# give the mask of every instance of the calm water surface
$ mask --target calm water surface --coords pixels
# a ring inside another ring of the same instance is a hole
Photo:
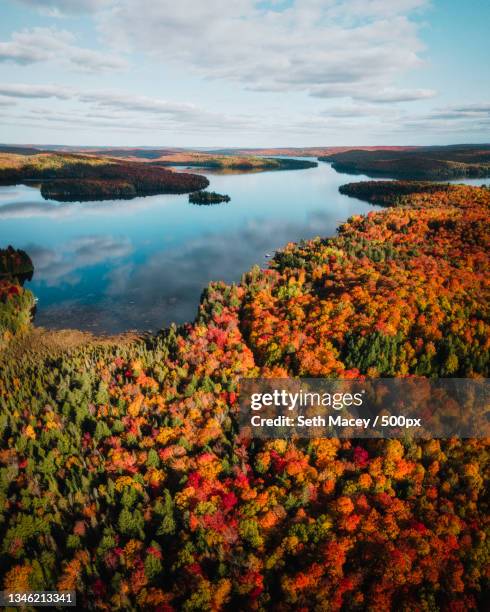
[[[42,198],[37,188],[28,186],[0,187],[0,248],[9,244],[29,252],[35,267],[34,279],[27,285],[39,298],[35,323],[52,328],[76,328],[98,332],[114,333],[131,329],[156,331],[172,322],[179,323],[194,319],[202,290],[210,280],[237,281],[253,264],[266,265],[267,255],[289,242],[321,235],[333,235],[337,227],[351,215],[377,209],[369,204],[338,194],[338,185],[367,178],[338,174],[327,164],[320,163],[317,169],[230,175],[209,174],[211,190],[230,195],[231,203],[214,206],[196,206],[189,204],[187,195],[162,195],[130,200],[77,203],[59,203]]]

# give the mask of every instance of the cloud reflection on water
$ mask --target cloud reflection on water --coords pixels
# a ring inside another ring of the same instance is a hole
[[[49,286],[56,286],[63,282],[70,282],[70,276],[77,271],[86,267],[128,256],[133,250],[130,240],[126,238],[115,238],[111,236],[82,236],[61,245],[57,250],[34,244],[29,244],[25,247],[33,262],[35,271],[35,280],[44,282]]]
[[[309,238],[318,235],[333,235],[337,226],[337,215],[332,210],[310,213],[305,223],[300,225],[292,222],[267,220],[262,223],[250,223],[241,231],[225,235],[213,233],[201,236],[177,248],[153,252],[143,264],[115,262],[105,277],[107,285],[102,298],[95,304],[87,304],[80,301],[67,300],[57,305],[39,309],[38,323],[50,327],[79,327],[99,332],[118,332],[129,329],[159,329],[173,322],[180,323],[194,319],[202,290],[211,280],[239,281],[242,273],[258,262],[266,263],[265,254],[281,247],[299,235]],[[96,241],[102,237],[93,237],[92,244],[88,236],[72,246],[65,261],[63,254],[57,258],[45,249],[34,249],[34,261],[40,265],[39,271],[42,278],[51,283],[60,282],[87,257],[86,265],[109,259],[123,256],[130,253],[130,244],[119,243],[108,237],[101,243]]]

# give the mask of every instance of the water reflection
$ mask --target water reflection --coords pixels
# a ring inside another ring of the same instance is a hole
[[[334,235],[337,226],[351,215],[374,210],[371,205],[340,195],[337,187],[346,180],[325,164],[309,170],[211,176],[210,190],[230,195],[232,201],[226,205],[196,207],[189,204],[185,195],[168,195],[117,201],[62,204],[43,200],[36,188],[23,186],[0,188],[0,244],[10,243],[29,252],[35,267],[34,279],[29,285],[39,299],[35,323],[53,328],[72,327],[110,333],[131,329],[156,330],[174,321],[178,323],[194,319],[202,290],[210,280],[237,281],[253,264],[266,265],[265,256],[289,242],[321,235]]]
[[[78,277],[74,273],[86,267],[121,258],[129,255],[132,251],[132,246],[129,238],[121,238],[117,239],[111,236],[82,236],[69,242],[62,244],[60,248],[56,249],[47,248],[41,245],[31,244],[27,245],[26,250],[29,254],[33,262],[37,281],[43,281],[49,286],[57,286],[64,282],[78,282]]]
[[[23,195],[26,188],[23,185],[21,190],[12,193],[10,198],[0,189],[0,219],[17,219],[39,217],[55,219],[72,218],[82,215],[105,216],[109,213],[122,212],[126,214],[133,212],[142,212],[145,207],[151,207],[153,203],[150,198],[139,197],[132,200],[113,200],[88,202],[60,203],[49,200],[26,200],[16,201]],[[8,204],[1,204],[1,200],[9,200]]]
[[[300,235],[306,238],[333,233],[337,223],[335,215],[327,212],[310,214],[307,222],[300,225],[285,221],[251,222],[240,231],[229,235],[215,234],[203,235],[173,250],[161,250],[154,253],[141,265],[118,262],[104,274],[105,289],[96,304],[87,304],[79,300],[68,299],[39,313],[38,322],[49,327],[57,327],[60,321],[79,320],[83,326],[98,332],[109,331],[114,332],[126,329],[157,329],[173,322],[180,323],[194,318],[199,298],[205,285],[212,280],[235,281],[255,263],[265,264],[265,254],[283,246]],[[34,262],[37,279],[53,287],[67,283],[75,285],[81,282],[81,271],[84,267],[121,259],[133,252],[129,240],[116,241],[113,237],[86,236],[65,245],[60,252],[37,245],[27,246]]]

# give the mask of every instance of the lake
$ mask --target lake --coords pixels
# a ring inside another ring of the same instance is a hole
[[[214,206],[196,206],[188,203],[188,195],[161,195],[127,200],[75,203],[60,203],[43,199],[37,187],[21,186],[0,187],[0,248],[9,245],[26,250],[33,260],[35,271],[33,279],[27,285],[38,298],[35,324],[51,328],[74,328],[100,333],[116,333],[129,330],[155,331],[174,322],[179,323],[194,320],[202,290],[211,280],[236,281],[254,264],[267,265],[267,256],[290,241],[333,235],[340,224],[353,214],[364,214],[378,207],[342,195],[337,191],[340,184],[366,179],[366,177],[340,174],[323,162],[318,167],[313,169],[242,174],[220,174],[206,172],[210,182],[209,190],[229,195],[232,202]]]

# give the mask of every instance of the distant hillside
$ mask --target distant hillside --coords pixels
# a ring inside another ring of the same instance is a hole
[[[111,157],[140,160],[153,160],[181,154],[196,155],[229,156],[247,156],[276,155],[296,157],[315,157],[355,150],[374,151],[388,150],[394,151],[414,150],[418,147],[392,146],[337,146],[303,147],[253,148],[221,148],[217,149],[209,148],[202,149],[192,148],[170,147],[111,147],[52,145],[20,145],[0,144],[0,152],[28,155],[44,152],[51,152],[89,154],[106,157]]]
[[[418,147],[392,146],[326,146],[322,147],[296,147],[262,148],[234,148],[212,149],[207,150],[205,153],[219,155],[280,155],[302,157],[315,157],[354,150],[377,151],[381,150],[400,151],[416,149]]]
[[[41,153],[43,151],[40,149],[28,146],[4,145],[0,145],[0,153],[7,153],[21,155],[33,155]]]
[[[188,152],[169,155],[154,161],[150,165],[179,166],[189,166],[211,168],[225,171],[229,170],[238,171],[291,170],[317,167],[318,163],[306,160],[288,159],[240,155],[229,155],[209,154],[193,152],[189,153]]]
[[[22,145],[0,144],[0,153],[11,153],[23,155],[32,155],[42,153],[54,152],[72,154],[87,154],[100,156],[133,159],[153,159],[187,150],[182,148],[166,147],[102,147],[80,146],[58,145]]]
[[[374,177],[383,176],[387,178],[441,180],[464,177],[485,177],[490,176],[490,145],[452,145],[441,147],[423,147],[412,150],[399,151],[387,150],[368,151],[360,149],[335,153],[319,157],[320,161],[331,162],[333,168],[339,172],[355,174],[364,174]]]
[[[115,148],[113,149],[93,149],[89,151],[99,155],[120,158],[152,159],[157,159],[163,156],[173,154],[177,151],[174,149],[157,149],[133,148],[129,149],[123,148]]]

